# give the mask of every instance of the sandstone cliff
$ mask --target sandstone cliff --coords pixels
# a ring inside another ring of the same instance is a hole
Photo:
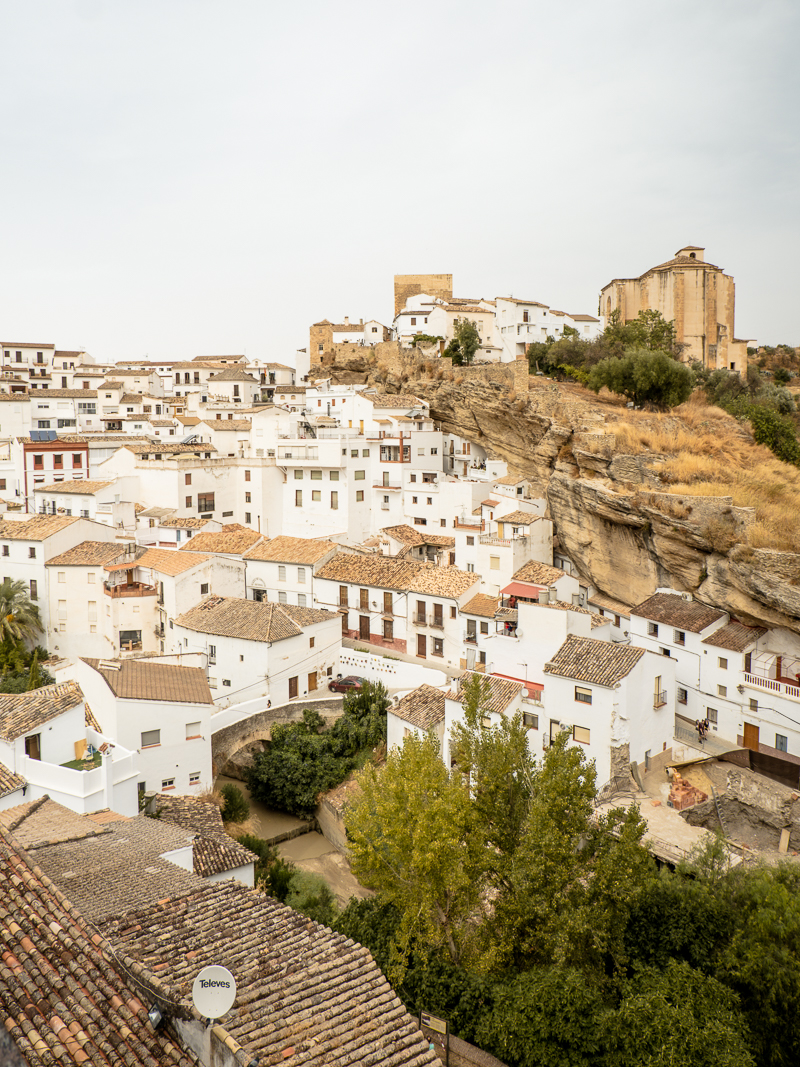
[[[520,367],[444,371],[445,360],[424,364],[418,359],[396,361],[392,367],[367,357],[327,369],[338,381],[366,381],[384,391],[412,393],[428,401],[433,415],[446,431],[461,434],[507,462],[510,469],[527,477],[546,500],[557,538],[586,581],[630,606],[643,601],[660,585],[691,591],[699,601],[724,608],[744,623],[786,627],[800,634],[800,554],[749,547],[747,529],[756,521],[753,508],[734,507],[731,498],[667,494],[657,472],[666,457],[654,453],[626,454],[610,426],[627,415],[620,403],[602,404],[579,388],[520,375]],[[734,432],[747,436],[747,430],[734,425]]]

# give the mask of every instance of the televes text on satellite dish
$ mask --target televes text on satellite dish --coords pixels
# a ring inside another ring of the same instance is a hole
[[[230,988],[231,984],[230,982],[222,980],[213,980],[199,979],[200,986],[203,988],[213,988],[217,987]]]

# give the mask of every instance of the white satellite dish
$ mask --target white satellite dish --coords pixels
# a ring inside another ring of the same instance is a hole
[[[207,1019],[218,1019],[225,1015],[233,1005],[236,995],[236,983],[232,973],[222,966],[211,965],[202,969],[195,978],[192,989],[192,1001],[201,1016]]]

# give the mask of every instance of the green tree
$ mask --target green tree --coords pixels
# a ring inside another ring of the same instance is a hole
[[[678,359],[684,346],[677,342],[674,322],[665,320],[661,312],[654,310],[641,310],[636,319],[625,322],[622,321],[618,310],[613,310],[601,339],[604,348],[609,355],[621,356],[628,348],[665,352],[674,358]]]
[[[391,972],[397,981],[405,971],[412,942],[446,952],[453,963],[460,963],[469,952],[474,913],[482,904],[480,888],[470,868],[467,843],[472,816],[469,795],[459,780],[444,767],[435,737],[411,734],[400,749],[392,749],[382,770],[368,765],[359,777],[361,793],[350,805],[345,814],[353,871],[359,880],[398,908],[401,918],[391,961]]]
[[[39,668],[38,649],[35,649],[30,668],[27,688],[29,692],[38,688],[42,685],[41,677],[41,673]]]
[[[31,601],[28,588],[22,580],[7,579],[0,584],[0,639],[15,641],[31,641],[43,630],[38,607]]]
[[[250,811],[248,802],[241,789],[230,782],[222,786],[220,793],[224,801],[221,813],[223,821],[239,823],[247,819]]]
[[[453,325],[453,337],[445,349],[444,355],[452,358],[454,365],[467,365],[471,364],[477,351],[481,345],[480,335],[475,321],[467,319],[455,318]]]
[[[687,400],[692,391],[692,375],[688,367],[678,362],[665,352],[653,351],[643,348],[626,349],[624,356],[606,359],[594,366],[589,373],[587,383],[590,389],[597,393],[604,386],[613,392],[628,397],[636,407],[646,403],[661,409],[673,407]]]
[[[291,889],[296,869],[294,865],[282,859],[276,848],[263,839],[253,835],[246,834],[238,837],[239,843],[254,853],[258,858],[255,864],[254,875],[255,887],[284,903]]]

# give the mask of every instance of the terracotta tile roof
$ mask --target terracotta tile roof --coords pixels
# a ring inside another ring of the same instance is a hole
[[[630,607],[621,602],[614,599],[601,592],[595,592],[588,597],[588,602],[622,617],[630,618]]]
[[[186,528],[193,529],[202,529],[210,520],[197,517],[186,517],[182,518],[174,517],[162,519],[159,524],[161,527],[182,529]]]
[[[186,552],[179,552],[169,549],[148,548],[144,553],[133,561],[125,562],[106,567],[107,570],[128,568],[132,566],[149,568],[161,574],[176,576],[185,572],[200,564],[209,560],[212,556],[190,550]],[[188,543],[193,546],[194,538]]]
[[[83,658],[83,662],[90,666],[102,676],[113,693],[121,699],[149,700],[180,703],[213,704],[213,699],[203,669],[155,662],[147,659],[102,660]],[[114,663],[117,669],[105,665]]]
[[[198,833],[217,833],[224,832],[224,827],[219,806],[192,795],[180,794],[158,793],[155,798],[155,806],[158,818],[164,822],[168,822]]]
[[[20,694],[0,694],[0,738],[9,742],[14,740],[59,716],[83,702],[83,694],[77,682],[69,681],[46,686]]]
[[[27,392],[23,393],[18,392],[12,393],[2,392],[0,395],[0,402],[11,402],[30,401],[31,397]]]
[[[509,473],[501,478],[493,479],[493,485],[516,485],[525,480],[524,476],[517,474],[513,474]]]
[[[193,846],[193,869],[195,874],[203,878],[239,867],[254,863],[258,857],[227,834],[222,821],[220,810],[217,805],[190,795],[172,795],[161,793],[155,798],[159,819],[197,833]]]
[[[411,561],[401,561],[388,557],[373,555],[357,555],[342,553],[337,553],[331,560],[327,561],[317,573],[316,577],[331,580],[387,589],[405,589],[408,583],[425,564]]]
[[[47,397],[64,398],[75,398],[88,399],[97,397],[97,391],[90,389],[55,389],[49,388],[44,392]]]
[[[548,586],[553,584],[566,574],[563,570],[538,561],[528,561],[513,574],[512,580]]]
[[[237,381],[246,381],[257,385],[257,379],[245,370],[240,368],[229,367],[208,377],[208,382]]]
[[[725,617],[725,613],[694,600],[685,600],[678,594],[656,593],[645,601],[631,609],[631,615],[674,626],[680,629],[698,633]]]
[[[389,712],[423,730],[428,730],[445,720],[445,692],[427,684],[423,684],[404,697],[395,705],[389,708]]]
[[[446,695],[447,699],[456,700],[463,704],[464,696],[463,687],[465,682],[473,676],[485,679],[488,690],[486,699],[482,703],[482,710],[503,714],[510,705],[515,701],[525,687],[520,683],[494,675],[478,674],[474,672],[466,672],[458,681],[458,689],[449,691]]]
[[[70,480],[34,486],[34,492],[59,493],[92,495],[114,484],[114,481]]]
[[[600,320],[593,316],[586,314],[580,314],[568,313],[571,318],[575,321],[588,322],[599,322]]]
[[[462,615],[476,615],[493,619],[498,608],[499,598],[479,593],[459,609]]]
[[[455,539],[445,535],[428,534],[422,530],[405,524],[384,528],[381,532],[409,546],[429,545],[445,547],[455,547]]]
[[[41,541],[79,520],[77,516],[44,515],[36,514],[19,521],[11,520],[0,520],[0,540],[22,540]]]
[[[293,385],[278,385],[274,387],[274,394],[305,394],[307,386],[298,384],[297,385],[291,384]]]
[[[218,431],[226,430],[229,431],[243,431],[250,430],[251,426],[251,420],[247,419],[223,419],[205,419],[201,421],[212,429]]]
[[[490,497],[480,502],[479,507],[480,508],[484,506],[491,507],[495,507],[501,502],[498,500]]]
[[[85,711],[85,725],[95,730],[99,733],[102,733],[100,726],[89,704],[85,703],[84,707]]]
[[[244,554],[244,558],[249,560],[268,561],[295,564],[313,564],[338,547],[335,542],[324,540],[316,540],[282,535],[256,545]]]
[[[35,441],[29,436],[21,436],[17,439],[24,443],[39,445],[46,443],[51,445],[60,443],[75,444],[81,444],[86,443],[86,436],[75,434],[59,434],[57,438],[53,439],[48,442],[43,442],[40,440]]]
[[[520,304],[548,309],[549,306],[534,300],[527,300],[511,297],[497,297],[496,300],[502,300],[505,302],[510,302],[516,304]]]
[[[480,575],[470,572],[462,571],[452,566],[443,567],[435,566],[421,570],[408,582],[406,587],[409,592],[453,598],[459,597],[480,582]]]
[[[573,635],[569,635],[552,659],[544,668],[545,673],[601,685],[610,688],[627,676],[645,653],[644,649]]]
[[[136,454],[151,456],[157,455],[168,456],[184,453],[196,453],[215,452],[217,447],[207,442],[183,443],[166,439],[160,439],[156,442],[138,443],[138,439],[133,438],[129,440],[123,437],[121,447],[125,447]]]
[[[223,831],[217,834],[209,833],[198,834],[193,844],[193,870],[196,875],[202,878],[229,871],[255,863],[258,857]]]
[[[63,553],[50,559],[45,566],[102,566],[121,554],[122,546],[118,543],[111,543],[91,541],[84,541]]]
[[[421,408],[427,409],[427,402],[423,401],[415,396],[408,394],[364,393],[361,395],[368,401],[372,402],[375,407],[382,409],[396,409]]]
[[[226,1019],[224,1024],[230,1035],[263,1063],[315,1063],[338,1067],[356,1063],[379,1067],[434,1067],[440,1062],[364,947],[331,931],[261,893],[227,882],[206,885],[197,893],[160,902],[144,911],[103,924],[109,937],[188,996],[198,967],[212,961],[230,969],[247,997]]]
[[[702,641],[703,644],[739,652],[743,652],[751,645],[767,633],[767,629],[758,627],[749,627],[732,620],[726,625],[717,630]]]
[[[105,938],[89,926],[74,906],[36,866],[13,835],[0,829],[0,862],[7,873],[0,881],[0,940],[4,947],[4,963],[0,971],[0,998],[4,1007],[5,1028],[29,1067],[51,1067],[56,1064],[85,1064],[89,1067],[109,1067],[110,1063],[138,1067],[195,1067],[198,1061],[166,1027],[155,1032],[149,1022],[144,996],[130,978],[132,960],[120,958]],[[166,993],[160,983],[142,968],[132,964],[149,989]]]
[[[540,516],[522,511],[515,511],[504,515],[496,517],[498,522],[520,525],[531,525],[540,520]]]
[[[225,597],[211,596],[175,619],[177,625],[199,632],[254,641],[275,642],[301,634],[304,628],[318,623],[339,618],[338,614],[319,609],[305,608],[292,605]]]
[[[0,798],[7,796],[21,789],[25,784],[25,779],[0,762]]]
[[[28,801],[0,812],[0,824],[15,835],[18,841],[27,849],[60,844],[67,842],[84,841],[88,838],[94,838],[107,831],[88,818],[58,804],[45,795],[33,801]]]
[[[591,618],[591,628],[597,628],[611,623],[609,617],[595,613],[584,607],[561,601],[551,601],[548,604],[538,605],[544,609],[549,609],[575,612],[580,614],[589,615]]]
[[[52,343],[17,342],[6,341],[0,341],[0,346],[9,347],[39,349],[55,349],[55,345]]]
[[[178,551],[182,551],[236,554],[240,555],[264,538],[262,534],[238,523],[225,526],[218,532],[203,532],[195,536],[185,545]]]

